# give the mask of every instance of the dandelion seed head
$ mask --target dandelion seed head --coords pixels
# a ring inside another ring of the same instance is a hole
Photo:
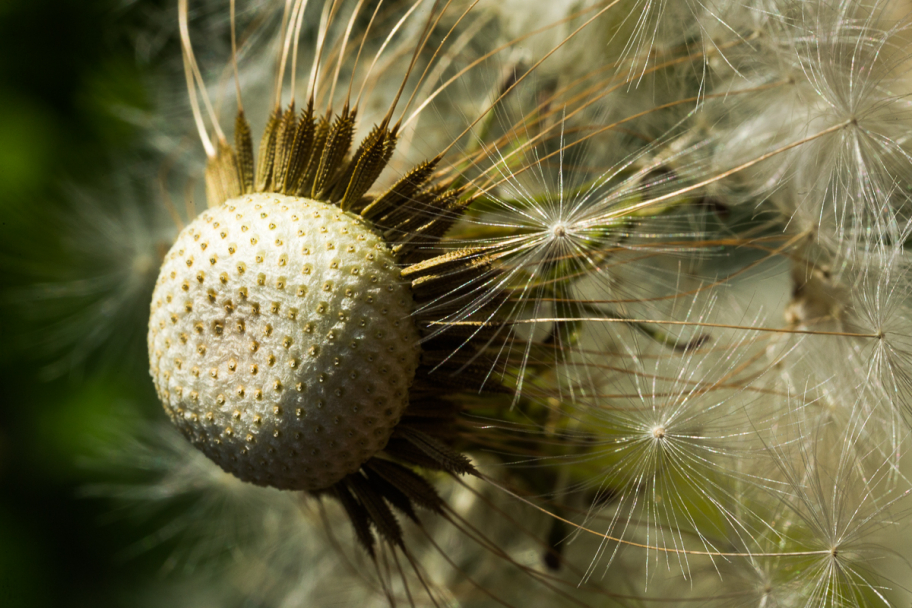
[[[746,606],[849,606],[878,595],[879,576],[856,570],[870,555],[858,541],[890,516],[894,490],[908,486],[899,464],[907,436],[896,413],[912,394],[907,241],[907,141],[890,122],[905,123],[904,69],[882,70],[884,51],[901,59],[900,32],[867,15],[874,2],[759,0],[740,2],[656,1],[370,3],[289,1],[262,20],[241,6],[238,118],[233,143],[225,120],[232,101],[225,34],[213,47],[195,42],[201,73],[188,72],[197,128],[209,155],[209,209],[179,237],[154,296],[149,351],[158,393],[175,425],[231,476],[186,444],[165,465],[168,473],[134,498],[197,504],[183,521],[200,564],[229,546],[233,562],[216,580],[249,603],[284,605],[330,602],[340,587],[351,605],[519,605],[604,605],[606,600]],[[296,85],[273,73],[284,43],[298,64]],[[122,262],[139,276],[155,270],[158,258],[145,252]],[[268,118],[257,161],[246,115],[257,128]],[[323,215],[305,222],[299,196]],[[348,566],[372,588],[355,592]],[[268,215],[246,223],[248,206]],[[241,481],[309,492],[277,492]]]
[[[38,232],[27,231],[7,238],[6,242],[22,239],[22,246],[33,247],[49,235],[54,235],[55,242],[42,245],[39,252],[17,254],[4,260],[3,266],[10,279],[25,270],[32,275],[31,284],[10,290],[3,299],[21,309],[24,317],[36,321],[41,330],[20,335],[12,325],[8,334],[9,341],[24,340],[34,358],[45,361],[43,375],[52,377],[68,374],[94,364],[109,365],[117,361],[136,362],[130,355],[142,336],[137,331],[137,317],[149,295],[161,258],[171,239],[172,231],[162,210],[149,207],[135,187],[132,177],[116,180],[107,188],[68,187],[65,192],[72,206],[43,218]]]
[[[550,231],[552,238],[556,239],[560,239],[568,236],[570,232],[567,224],[561,221],[555,223],[551,226]]]

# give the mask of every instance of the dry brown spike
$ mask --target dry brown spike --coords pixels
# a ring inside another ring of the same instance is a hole
[[[413,196],[419,191],[435,171],[440,158],[436,158],[419,164],[404,175],[385,192],[373,200],[360,212],[365,219],[375,220],[400,205],[409,205]]]
[[[400,548],[403,544],[402,529],[394,514],[384,500],[368,483],[363,475],[359,473],[347,477],[345,481],[352,490],[369,515],[372,523],[382,538],[391,544]]]
[[[273,190],[282,191],[285,181],[295,136],[297,132],[297,115],[292,101],[282,115],[275,136],[275,158],[273,164]]]
[[[415,523],[420,523],[411,501],[405,493],[387,480],[373,471],[367,462],[362,470],[372,491],[381,497],[393,507]]]
[[[331,199],[340,201],[340,207],[346,211],[350,211],[372,185],[385,167],[387,159],[388,140],[395,137],[382,125],[374,127],[367,137],[361,143],[334,190]]]
[[[342,505],[352,525],[359,543],[372,559],[376,557],[375,549],[376,541],[370,528],[370,515],[362,504],[359,503],[349,488],[346,483],[337,483],[332,489],[335,496]]]
[[[421,507],[436,513],[443,513],[444,503],[436,489],[424,478],[405,467],[389,460],[376,458],[370,460],[366,466],[373,473],[389,482],[393,486],[404,493],[412,502]]]
[[[256,171],[255,191],[260,192],[268,191],[272,182],[275,158],[275,152],[277,144],[277,132],[282,119],[282,108],[276,107],[270,115],[259,147]]]
[[[438,440],[421,431],[408,427],[401,427],[393,435],[404,439],[423,452],[429,457],[438,463],[444,470],[456,474],[476,474],[475,468],[467,458]]]
[[[304,173],[313,151],[314,140],[316,128],[313,110],[313,100],[311,99],[302,111],[295,130],[294,138],[292,143],[281,189],[284,194],[295,194],[299,188]]]
[[[254,180],[255,176],[254,171],[255,166],[253,144],[251,131],[243,110],[239,110],[235,121],[234,144],[237,161],[238,173],[241,186],[241,194],[248,194],[254,192]]]
[[[351,110],[346,106],[332,123],[326,138],[322,151],[310,195],[318,199],[325,197],[331,187],[333,179],[340,170],[341,163],[351,146],[354,132],[356,110]]]

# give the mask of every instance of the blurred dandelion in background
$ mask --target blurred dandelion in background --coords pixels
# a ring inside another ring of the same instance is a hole
[[[105,540],[118,565],[94,601],[147,606],[601,606],[605,605],[818,606],[906,605],[911,597],[908,431],[912,412],[912,303],[906,245],[912,231],[911,5],[903,0],[610,1],[557,2],[305,0],[180,0],[176,6],[123,6],[146,101],[105,105],[135,137],[108,149],[98,183],[69,179],[52,211],[10,204],[2,262],[11,279],[3,299],[8,357],[63,393],[51,400],[16,391],[16,402],[51,408],[29,449],[80,459],[68,482],[118,540]]]

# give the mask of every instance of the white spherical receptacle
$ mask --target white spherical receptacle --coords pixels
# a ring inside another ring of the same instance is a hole
[[[247,482],[293,490],[321,490],[357,471],[364,462],[383,449],[408,404],[409,388],[420,360],[419,334],[411,318],[413,298],[386,243],[361,220],[332,205],[308,199],[274,194],[250,194],[203,213],[182,231],[165,260],[153,295],[148,340],[152,378],[167,414],[186,437],[222,468]]]

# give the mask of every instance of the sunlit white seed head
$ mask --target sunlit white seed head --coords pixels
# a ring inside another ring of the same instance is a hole
[[[152,377],[166,412],[187,438],[221,467],[247,482],[295,490],[323,489],[352,473],[385,446],[408,403],[408,392],[419,361],[418,332],[410,316],[413,306],[411,294],[386,244],[359,219],[331,205],[307,199],[271,194],[254,194],[227,201],[223,206],[203,213],[181,233],[165,260],[153,294],[148,341]]]
[[[551,237],[555,239],[567,237],[569,233],[569,227],[563,222],[556,222],[550,229]]]

